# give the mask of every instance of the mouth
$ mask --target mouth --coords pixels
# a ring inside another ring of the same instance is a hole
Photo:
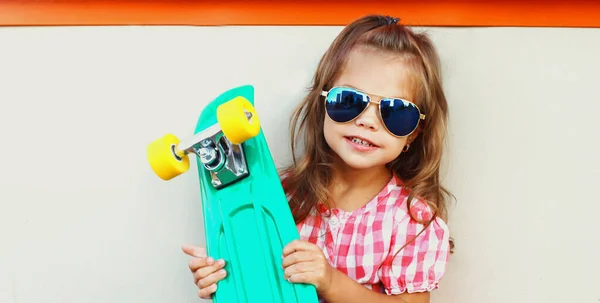
[[[367,147],[379,147],[379,146],[368,140],[364,138],[357,136],[345,136],[344,138],[352,142],[353,143]]]

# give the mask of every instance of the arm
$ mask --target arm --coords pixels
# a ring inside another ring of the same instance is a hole
[[[437,288],[437,284],[444,274],[449,252],[449,245],[448,228],[442,220],[437,220],[415,238],[415,234],[423,228],[414,222],[404,221],[405,226],[396,226],[393,238],[390,251],[398,251],[410,239],[415,240],[409,242],[400,255],[392,256],[380,266],[378,274],[386,290],[385,294],[375,292],[356,282],[342,272],[332,267],[326,259],[319,247],[306,241],[293,241],[283,249],[283,265],[285,278],[294,283],[305,283],[314,285],[321,296],[329,303],[377,302],[404,303],[429,303],[430,297],[430,291]]]
[[[296,240],[287,245],[284,249],[282,266],[284,269],[284,276],[289,282],[296,283],[305,283],[314,285],[320,295],[329,303],[361,303],[365,302],[382,303],[429,303],[429,292],[423,292],[410,294],[406,293],[398,295],[389,295],[380,293],[370,290],[353,280],[343,273],[334,268],[328,263],[319,247],[311,243],[304,241]]]
[[[429,292],[414,293],[414,294],[387,295],[370,290],[354,281],[344,274],[334,269],[332,276],[332,283],[328,290],[327,290],[319,294],[329,303],[361,303],[365,302],[380,303],[430,303],[430,296]]]

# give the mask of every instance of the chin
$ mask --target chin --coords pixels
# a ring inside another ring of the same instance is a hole
[[[366,158],[353,155],[339,155],[338,153],[338,155],[343,163],[350,168],[351,168],[355,170],[361,170],[370,169],[376,167],[380,167],[385,166],[385,163],[374,162],[373,159],[366,159]]]

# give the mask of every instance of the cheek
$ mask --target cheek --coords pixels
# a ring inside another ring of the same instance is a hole
[[[397,156],[402,152],[407,141],[407,138],[396,138],[392,136],[389,136],[387,140],[390,153],[392,153]]]
[[[341,126],[337,124],[333,122],[333,121],[326,117],[324,120],[323,133],[324,131],[324,137],[328,140],[335,136],[339,134],[339,128]]]
[[[332,123],[326,118],[325,118],[323,126],[323,132],[324,138],[326,142],[330,148],[333,148],[332,143],[333,143],[332,139],[334,132]]]

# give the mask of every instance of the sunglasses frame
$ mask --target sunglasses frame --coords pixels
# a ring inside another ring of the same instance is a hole
[[[409,136],[415,132],[420,124],[421,120],[425,120],[426,115],[421,113],[421,111],[417,104],[409,100],[403,98],[395,97],[387,97],[365,92],[361,90],[351,87],[347,86],[335,86],[327,90],[321,91],[321,96],[325,97],[324,101],[325,113],[331,118],[328,113],[326,108],[327,102],[327,97],[330,91],[337,88],[346,89],[352,90],[365,95],[369,97],[368,104],[357,116],[350,120],[345,122],[338,122],[332,119],[336,123],[340,124],[351,123],[363,114],[372,103],[377,105],[377,113],[378,117],[384,128],[389,134],[397,138],[403,138]],[[394,99],[409,103],[415,106],[419,113],[419,119],[413,130],[409,133],[407,135],[399,136],[391,132],[388,128],[381,115],[381,99]],[[380,97],[378,101],[374,101],[372,96]]]

